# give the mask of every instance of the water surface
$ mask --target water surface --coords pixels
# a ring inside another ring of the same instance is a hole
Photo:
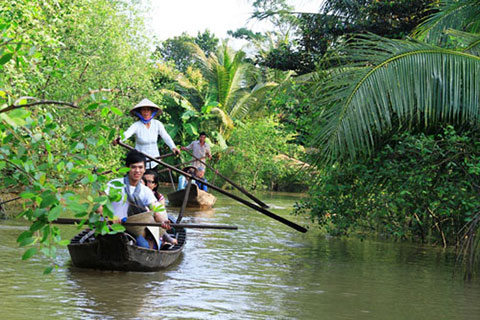
[[[461,277],[453,277],[453,255],[438,248],[408,244],[368,241],[331,239],[311,231],[306,234],[301,234],[253,210],[217,194],[219,199],[214,209],[206,212],[189,211],[185,215],[183,222],[238,225],[239,231],[205,230],[189,229],[185,248],[178,262],[166,270],[152,273],[110,272],[78,269],[71,266],[67,248],[59,249],[58,261],[63,267],[47,277],[41,274],[46,262],[39,256],[27,262],[20,261],[23,250],[17,247],[15,239],[27,226],[22,221],[0,220],[0,308],[3,319],[281,319],[480,319],[480,282],[464,283]],[[288,216],[298,195],[288,194],[266,194],[261,196],[272,207],[272,211],[298,222],[298,218]],[[72,237],[78,231],[72,226],[61,226],[65,237]]]

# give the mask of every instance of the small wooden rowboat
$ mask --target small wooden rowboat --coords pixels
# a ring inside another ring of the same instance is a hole
[[[182,228],[176,228],[174,235],[179,243],[167,250],[154,250],[136,246],[134,238],[127,233],[120,233],[112,235],[99,235],[95,236],[92,230],[86,229],[74,237],[68,247],[69,252],[74,266],[81,268],[87,268],[105,270],[130,271],[148,272],[161,270],[166,268],[175,262],[180,255],[186,242],[186,231]]]
[[[189,194],[187,205],[187,207],[206,209],[212,208],[216,201],[216,197],[209,193],[199,189],[197,185],[192,183]],[[179,207],[182,205],[185,195],[186,189],[171,193],[167,195],[170,206]]]

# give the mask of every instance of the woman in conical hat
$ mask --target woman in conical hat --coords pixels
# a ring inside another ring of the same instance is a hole
[[[129,127],[124,133],[124,138],[121,140],[126,140],[135,134],[136,140],[135,150],[136,149],[152,157],[159,157],[160,155],[157,143],[158,141],[158,136],[160,136],[167,145],[175,154],[179,154],[180,150],[176,146],[172,139],[165,129],[163,123],[153,118],[157,114],[161,114],[161,109],[154,103],[148,99],[145,98],[136,105],[129,111],[131,115],[139,119]],[[147,162],[147,169],[152,169],[156,167],[158,163],[152,162]]]

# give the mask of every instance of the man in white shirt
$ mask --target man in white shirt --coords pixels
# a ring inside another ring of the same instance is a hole
[[[151,210],[155,221],[163,224],[168,228],[168,217],[164,206],[158,202],[151,189],[144,185],[141,181],[145,171],[146,158],[136,150],[132,150],[127,155],[125,166],[131,169],[125,177],[112,180],[109,182],[105,191],[110,197],[116,197],[116,201],[112,202],[113,213],[114,215],[113,221],[116,223],[124,222],[130,216]],[[148,248],[152,248],[153,243],[148,241],[148,230],[154,237],[158,249],[159,246],[160,230],[158,227],[147,227],[142,234],[136,237],[137,245]],[[102,214],[105,208],[100,208]]]
[[[199,136],[199,140],[194,141],[189,145],[186,147],[181,147],[182,150],[188,150],[192,151],[193,156],[205,162],[206,157],[208,157],[210,161],[212,157],[212,156],[209,144],[207,143],[206,142],[206,134],[205,132],[201,132]],[[197,168],[205,168],[205,167],[200,161],[196,160],[194,161],[193,161],[192,165]]]

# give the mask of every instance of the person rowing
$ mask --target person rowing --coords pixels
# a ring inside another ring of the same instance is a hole
[[[125,141],[135,134],[136,142],[135,149],[140,151],[153,157],[159,157],[160,153],[158,147],[158,137],[159,135],[176,156],[181,153],[180,149],[178,149],[170,136],[165,129],[164,125],[158,120],[154,119],[155,115],[163,113],[162,112],[161,108],[147,98],[142,100],[130,110],[130,115],[138,118],[123,134],[123,139],[120,137],[113,141],[113,145],[118,144],[118,141]],[[149,161],[147,164],[147,169],[155,169],[158,163]]]

